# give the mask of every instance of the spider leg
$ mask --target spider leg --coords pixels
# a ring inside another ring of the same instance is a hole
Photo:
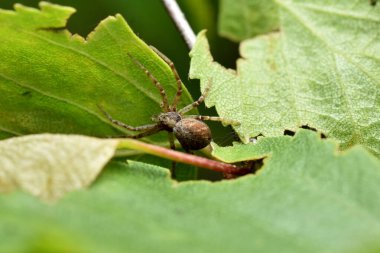
[[[125,136],[128,138],[138,139],[141,138],[152,135],[162,130],[162,128],[157,125],[156,125],[152,128],[147,130],[147,131],[134,135],[130,136]]]
[[[160,104],[160,106],[162,109],[162,110],[166,112],[169,111],[169,107],[168,100],[167,96],[163,87],[161,84],[147,68],[139,61],[133,56],[132,55],[128,53],[128,55],[136,65],[140,67],[145,73],[153,83],[159,91],[162,98],[162,104]]]
[[[172,104],[171,107],[172,110],[176,111],[176,108],[182,94],[182,82],[176,69],[173,62],[166,56],[156,48],[152,46],[150,46],[151,49],[167,63],[171,69],[177,83],[177,92],[175,96]]]
[[[99,105],[98,106],[98,107],[102,112],[108,119],[108,120],[114,124],[132,131],[138,131],[149,130],[154,128],[158,125],[154,124],[149,124],[136,127],[128,125],[122,122],[115,119],[108,113]]]
[[[170,147],[172,150],[176,150],[175,144],[175,140],[173,132],[168,132]]]
[[[173,150],[175,150],[175,141],[173,132],[168,132],[170,147]],[[173,179],[177,178],[176,177],[176,162],[174,161],[172,161],[171,174]]]
[[[189,118],[193,118],[199,120],[206,121],[204,120],[213,121],[219,121],[226,124],[231,125],[240,125],[240,122],[233,120],[226,119],[221,117],[211,116],[193,115],[187,115],[184,117]]]
[[[178,111],[180,114],[184,114],[193,109],[194,108],[198,107],[204,100],[207,96],[211,87],[212,81],[211,83],[211,79],[210,79],[209,83],[206,87],[204,91],[198,99],[192,103],[186,106]]]

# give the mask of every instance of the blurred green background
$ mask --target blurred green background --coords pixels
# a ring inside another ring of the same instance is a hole
[[[188,54],[189,50],[166,11],[160,0],[91,0],[52,0],[51,3],[74,7],[77,11],[68,21],[68,29],[73,33],[77,33],[85,37],[96,27],[99,22],[108,16],[118,13],[122,14],[137,35],[147,43],[156,47],[174,62],[183,81],[194,98],[196,98],[200,95],[199,84],[198,80],[189,81],[188,76],[190,61]],[[223,65],[229,68],[235,68],[235,62],[238,57],[238,44],[229,41],[217,35],[217,24],[219,1],[215,0],[177,0],[178,3],[183,11],[195,33],[204,29],[208,30],[207,35],[210,42],[211,50],[215,59]],[[211,122],[209,125],[212,129],[215,141],[222,144],[232,140],[232,130],[229,128],[224,128],[218,123]],[[7,9],[13,9],[14,3],[20,3],[24,5],[38,8],[38,0],[4,0],[0,2],[0,8]],[[200,114],[209,115],[216,115],[214,109],[205,109],[203,104],[199,109]]]

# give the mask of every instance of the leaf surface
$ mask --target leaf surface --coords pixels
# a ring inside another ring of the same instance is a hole
[[[201,182],[175,183],[169,179],[168,171],[158,167],[131,161],[126,164],[112,162],[92,188],[72,193],[53,205],[46,205],[24,194],[16,193],[0,197],[0,250],[6,252],[54,251],[87,252],[179,252],[229,252],[367,252],[371,249],[379,249],[378,239],[380,235],[380,198],[379,194],[380,162],[359,146],[344,153],[336,151],[336,145],[329,141],[319,139],[314,132],[303,130],[294,137],[272,142],[272,152],[261,152],[269,156],[263,169],[256,175],[247,176],[236,180],[217,183]],[[263,147],[260,143],[249,148],[252,152]]]
[[[33,135],[9,139],[0,141],[0,192],[8,192],[16,189],[20,189],[46,200],[55,200],[63,196],[68,192],[82,188],[90,185],[113,155],[118,142],[115,140],[102,140],[94,138],[81,136],[57,135],[43,134],[41,135]]]
[[[55,133],[72,133],[96,136],[118,136],[133,133],[117,127],[104,117],[96,105],[101,105],[113,117],[133,126],[152,124],[151,117],[159,113],[161,98],[158,90],[147,76],[129,57],[128,53],[140,61],[163,85],[171,102],[178,86],[170,69],[146,44],[135,35],[121,15],[111,16],[101,22],[94,31],[85,39],[77,35],[73,35],[65,29],[66,21],[75,9],[42,2],[39,10],[16,4],[15,11],[0,10],[0,53],[0,93],[0,137],[46,132]],[[191,102],[189,94],[185,89],[180,107]],[[159,137],[155,141],[167,140]]]
[[[363,145],[379,157],[380,153],[380,98],[378,94],[380,87],[380,39],[379,34],[380,8],[370,6],[367,1],[358,1],[354,3],[343,1],[285,1],[278,0],[281,27],[280,32],[245,41],[241,45],[240,51],[242,58],[238,60],[236,71],[224,68],[212,59],[204,33],[200,34],[193,50],[190,77],[201,79],[204,88],[209,79],[213,79],[213,89],[205,104],[215,106],[220,116],[242,122],[241,126],[235,128],[244,142],[248,142],[250,138],[261,134],[268,137],[282,135],[285,130],[295,131],[298,127],[305,125],[317,129],[327,136],[339,140],[343,149],[359,143]]]
[[[265,1],[255,0],[221,0],[220,3],[218,29],[220,34],[235,41],[239,41],[253,37],[257,35],[264,34],[279,28],[279,19],[277,10],[277,6],[274,0]]]

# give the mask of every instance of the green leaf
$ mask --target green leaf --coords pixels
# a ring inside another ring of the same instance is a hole
[[[276,1],[280,9],[281,32],[244,41],[240,48],[242,59],[238,59],[236,71],[224,68],[212,59],[204,33],[200,34],[191,54],[192,58],[190,77],[201,79],[203,88],[209,80],[213,79],[213,89],[205,104],[215,106],[220,116],[242,122],[241,126],[235,128],[244,142],[248,142],[250,138],[261,134],[267,137],[282,135],[286,129],[294,131],[299,127],[305,125],[316,129],[329,137],[338,139],[343,149],[359,143],[365,146],[376,155],[380,157],[380,97],[376,95],[380,87],[380,42],[378,34],[380,19],[380,9],[370,6],[366,0],[352,5],[346,1],[337,2],[333,1]]]
[[[68,192],[82,188],[90,185],[113,155],[119,141],[113,140],[102,140],[90,137],[78,136],[42,134],[43,135],[33,135],[7,139],[0,142],[0,192],[8,192],[19,188],[34,195],[46,200],[55,200],[63,196]]]
[[[221,0],[220,3],[219,18],[218,29],[220,34],[235,41],[239,41],[256,36],[257,35],[264,34],[279,28],[279,19],[275,0],[264,1],[256,0]]]
[[[96,105],[100,105],[115,118],[128,124],[136,126],[152,123],[151,117],[160,112],[160,93],[143,71],[130,59],[128,53],[144,64],[163,85],[171,102],[177,89],[177,85],[169,66],[160,59],[146,44],[135,35],[121,15],[110,16],[99,24],[95,30],[85,39],[64,29],[67,19],[76,10],[69,8],[42,2],[39,10],[15,4],[15,11],[0,10],[0,63],[0,129],[0,136],[4,137],[34,133],[48,132],[55,133],[73,133],[97,136],[116,136],[133,133],[117,127],[104,117]],[[191,103],[190,94],[185,89],[181,106]],[[167,140],[159,137],[152,140],[159,141]]]
[[[293,138],[274,140],[271,144],[274,148],[263,169],[256,175],[247,176],[236,180],[217,183],[200,182],[176,183],[170,180],[166,169],[131,161],[127,164],[111,163],[94,186],[89,189],[75,192],[53,205],[46,205],[24,194],[18,193],[0,197],[0,251],[7,252],[81,252],[179,252],[229,252],[368,252],[380,249],[378,239],[380,235],[380,162],[359,146],[342,154],[333,142],[320,139],[314,132],[302,130]],[[260,140],[258,145],[249,148],[261,148]]]
[[[243,161],[256,160],[266,157],[270,154],[276,152],[280,152],[287,144],[288,146],[292,139],[290,136],[281,136],[279,137],[266,137],[260,138],[256,141],[251,143],[245,144],[234,142],[233,146],[225,147],[219,147],[216,143],[212,143],[212,149],[213,147],[212,155],[216,158],[224,162],[229,163],[234,163]]]

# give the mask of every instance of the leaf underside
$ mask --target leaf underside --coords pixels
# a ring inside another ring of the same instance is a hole
[[[39,134],[7,139],[0,142],[0,192],[3,193],[19,189],[39,197],[47,201],[52,201],[62,197],[68,192],[84,188],[90,185],[95,179],[109,160],[111,159],[115,151],[118,142],[115,140],[102,140],[90,137],[71,135],[65,135]]]
[[[244,41],[240,48],[242,58],[238,60],[236,71],[224,68],[212,59],[204,33],[200,34],[191,54],[192,58],[190,77],[201,79],[203,89],[210,78],[213,80],[213,92],[206,102],[208,106],[215,106],[220,116],[233,119],[241,122],[241,126],[235,128],[244,142],[260,134],[269,137],[282,135],[286,129],[294,131],[301,126],[308,126],[316,129],[329,137],[337,139],[344,149],[360,143],[376,155],[380,156],[380,97],[377,93],[380,89],[380,39],[379,35],[380,8],[374,8],[365,1],[339,1],[291,1],[279,0],[275,2],[279,8],[280,32]]]
[[[261,1],[259,0],[221,0],[220,5],[218,25],[219,34],[235,41],[239,41],[254,37],[254,36],[271,32],[279,28],[279,18],[277,12],[277,6],[274,0]]]

